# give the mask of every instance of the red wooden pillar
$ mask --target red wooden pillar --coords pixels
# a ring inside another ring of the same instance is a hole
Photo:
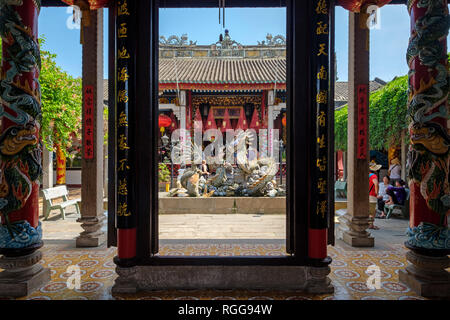
[[[444,24],[435,30],[435,25],[428,22],[428,19],[448,19],[447,0],[432,2],[422,5],[417,1],[410,1],[408,8],[411,18],[411,36],[407,56],[407,61],[410,68],[408,114],[411,121],[409,127],[411,145],[409,151],[409,164],[408,173],[410,192],[410,227],[408,244],[413,247],[427,247],[431,249],[450,249],[449,245],[447,228],[450,211],[450,197],[449,174],[450,159],[449,144],[450,140],[448,124],[448,99],[450,78],[448,74],[447,45],[448,28]],[[443,237],[440,242],[433,242],[439,233]],[[433,55],[429,55],[431,45],[435,51]],[[443,244],[446,238],[447,245]]]
[[[39,78],[40,70],[37,62],[39,58],[38,31],[38,17],[40,9],[34,0],[23,0],[23,4],[17,5],[2,4],[3,15],[16,22],[7,26],[2,21],[2,48],[1,85],[0,94],[2,98],[2,107],[0,111],[2,118],[0,153],[2,160],[1,170],[2,174],[0,184],[1,188],[0,197],[2,201],[0,212],[2,216],[2,222],[4,225],[7,218],[11,223],[23,220],[27,222],[34,228],[38,228],[39,218],[39,207],[38,203],[39,191],[39,183],[38,179],[42,169],[41,165],[40,122],[41,118]],[[16,138],[21,138],[19,142]]]

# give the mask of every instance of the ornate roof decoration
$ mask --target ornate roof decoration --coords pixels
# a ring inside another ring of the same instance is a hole
[[[187,34],[184,34],[180,37],[179,37],[175,35],[170,36],[167,40],[164,36],[160,36],[160,42],[159,40],[160,45],[171,46],[181,47],[186,46],[195,46],[197,42],[196,41],[194,42],[190,40],[189,45],[187,42],[188,38]]]
[[[286,46],[286,39],[284,36],[280,35],[273,37],[272,34],[268,33],[266,37],[267,42],[264,40],[260,42],[258,40],[258,45],[263,46]]]
[[[219,41],[212,45],[212,49],[214,50],[233,49],[242,49],[243,46],[239,43],[231,39],[230,34],[229,36],[229,31],[227,28],[225,31],[225,35],[223,38],[223,40]]]

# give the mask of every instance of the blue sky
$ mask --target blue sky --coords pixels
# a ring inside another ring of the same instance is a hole
[[[405,5],[391,5],[380,8],[380,29],[372,29],[371,34],[371,48],[370,79],[378,77],[386,81],[391,80],[395,76],[407,74],[405,55],[408,43],[410,19]],[[71,17],[66,8],[43,8],[40,15],[39,24],[39,34],[45,36],[46,40],[45,49],[57,54],[57,62],[65,71],[75,76],[81,76],[81,48],[78,29],[69,29],[66,24]],[[160,35],[166,36],[188,34],[189,40],[197,41],[197,44],[211,44],[218,41],[218,36],[223,30],[218,21],[218,9],[160,9]],[[281,8],[237,9],[231,8],[226,10],[226,28],[230,30],[230,34],[233,39],[243,44],[255,44],[259,41],[265,40],[266,34],[270,33],[274,36],[280,34],[285,35],[285,9]],[[336,10],[336,37],[337,69],[339,81],[347,81],[348,45],[348,12],[338,6]],[[107,10],[104,14],[105,41],[104,54],[105,58],[104,73],[107,78]]]

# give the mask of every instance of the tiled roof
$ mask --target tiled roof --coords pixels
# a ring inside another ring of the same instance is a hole
[[[336,82],[335,85],[335,101],[348,102],[348,82]],[[374,81],[370,81],[369,85],[370,91],[371,92],[375,91],[384,86],[386,83],[382,80],[376,77]]]
[[[160,83],[172,83],[176,82],[185,83],[286,83],[286,62],[285,58],[247,59],[224,59],[184,58],[175,59],[159,59],[159,79]]]

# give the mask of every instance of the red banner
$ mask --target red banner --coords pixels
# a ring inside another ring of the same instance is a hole
[[[94,155],[94,91],[93,86],[86,86],[84,92],[84,135],[83,139],[84,153],[84,159],[93,159]]]
[[[358,159],[367,159],[367,146],[368,134],[367,136],[368,128],[368,85],[358,85],[357,90],[358,118],[358,133],[357,137],[358,141],[357,156]]]

